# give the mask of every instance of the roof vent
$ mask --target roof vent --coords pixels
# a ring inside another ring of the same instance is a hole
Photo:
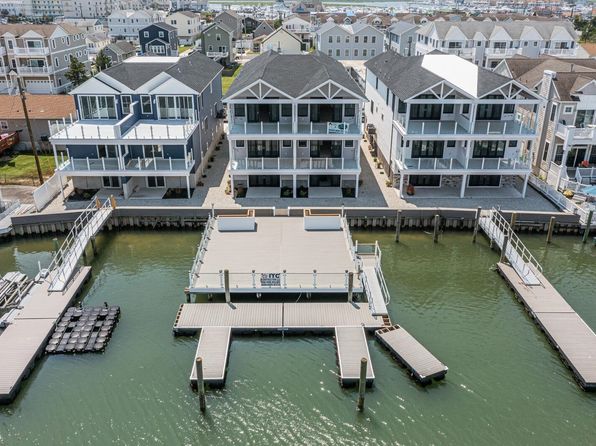
[[[557,73],[555,71],[549,70],[544,70],[544,75],[551,77],[553,80],[557,78]]]

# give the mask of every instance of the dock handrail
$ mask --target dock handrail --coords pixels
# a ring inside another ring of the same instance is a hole
[[[494,232],[499,231],[508,236],[508,249],[512,249],[516,251],[521,258],[524,264],[524,273],[527,273],[531,266],[540,272],[542,272],[542,267],[537,260],[519,238],[500,211],[493,207],[488,213],[488,217],[494,225],[493,227],[487,226],[487,229]],[[496,238],[496,233],[491,234],[491,238]]]
[[[383,272],[381,267],[382,251],[377,241],[374,242],[376,243],[358,244],[356,249],[357,253],[365,255],[370,255],[374,256],[374,268],[381,290],[386,305],[390,302],[390,294],[387,287]],[[364,273],[362,276],[366,276]]]
[[[215,218],[210,214],[206,223],[197,251],[191,270],[189,272],[189,286],[192,287],[193,285],[193,280],[194,276],[198,276],[199,272],[205,253],[207,249],[207,245],[210,238],[211,233],[214,227]]]

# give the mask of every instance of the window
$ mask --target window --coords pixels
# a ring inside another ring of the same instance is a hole
[[[510,140],[508,143],[508,147],[517,147],[517,141],[513,140]]]
[[[367,49],[363,49],[362,53],[363,57],[367,57]]]
[[[563,157],[564,152],[563,149],[563,145],[561,144],[557,144],[556,147],[555,154],[553,162],[558,165],[561,165]]]
[[[345,49],[344,51],[344,55],[345,57],[349,57],[350,53],[350,50],[349,49]]]
[[[143,35],[144,35],[145,38],[149,38],[149,33],[148,31],[144,31]]]
[[[371,113],[374,113],[374,101],[371,100],[370,105],[370,109]]]
[[[329,36],[328,41],[328,43],[333,43],[333,36]]]
[[[216,34],[216,41],[221,41],[221,34]]]
[[[336,43],[341,43],[341,36],[336,36]]]
[[[336,49],[336,57],[340,57],[340,49]]]
[[[163,150],[162,146],[156,145],[145,145],[144,147],[143,145],[144,158],[163,158]]]
[[[194,115],[192,96],[159,96],[157,100],[159,111],[159,115],[160,119],[188,119]]]
[[[118,156],[118,149],[116,145],[99,145],[97,146],[98,156],[100,158],[117,158]]]
[[[548,157],[549,148],[549,144],[550,143],[546,142],[544,148],[542,160],[545,162],[547,161]]]
[[[308,147],[308,142],[304,140],[299,140],[298,143],[298,147],[300,148],[304,148]]]
[[[573,113],[574,107],[572,106],[565,106],[564,108],[564,112],[565,114],[569,114]]]
[[[443,153],[444,141],[423,141],[417,140],[412,142],[411,158],[443,158]]]
[[[159,176],[155,176],[157,177],[147,177],[147,187],[152,188],[161,188],[165,187],[165,177]]]
[[[344,116],[347,117],[354,117],[355,115],[355,104],[345,104],[344,107]]]
[[[120,178],[118,177],[102,177],[102,181],[103,187],[108,188],[119,188],[120,186]]]
[[[551,108],[550,119],[551,122],[554,121],[556,113],[557,108],[555,104],[553,104]]]
[[[474,143],[473,154],[473,158],[501,158],[504,156],[505,146],[505,141],[477,141]]]
[[[447,147],[455,147],[456,143],[456,141],[454,140],[448,140],[447,143]]]
[[[163,31],[159,31],[159,37],[162,38],[164,37],[164,33]]]
[[[348,140],[344,141],[344,147],[349,148],[355,147],[354,146],[354,141],[352,140]]]
[[[507,114],[513,114],[515,110],[515,105],[513,104],[505,104],[504,109],[504,113]]]
[[[121,98],[121,107],[122,113],[126,115],[130,113],[130,106],[132,102],[132,97],[129,95],[122,95]]]
[[[292,115],[292,104],[291,104],[283,103],[285,104],[281,104],[281,116],[284,117],[291,117]]]
[[[368,36],[363,36],[363,43],[368,43]]]
[[[298,116],[301,117],[307,117],[308,115],[309,108],[308,104],[298,104]]]
[[[152,108],[151,97],[148,95],[142,95],[141,98],[141,110],[142,114],[151,114],[152,112]]]
[[[7,121],[0,121],[0,130],[8,130],[9,127]]]
[[[79,96],[80,112],[82,119],[116,119],[117,117],[115,105],[115,100],[113,96]]]
[[[501,175],[470,175],[469,179],[468,186],[473,187],[499,187],[500,185]]]
[[[244,117],[246,116],[246,112],[245,105],[243,104],[234,104],[234,116],[237,117]]]
[[[350,38],[351,37],[347,36],[345,38],[345,43],[348,44],[350,43]]]
[[[372,44],[376,43],[376,36],[371,36],[371,43],[374,43]]]
[[[292,141],[290,140],[283,140],[282,143],[282,147],[289,148],[293,147],[292,146]]]
[[[328,56],[332,56],[332,49],[328,49]]]
[[[376,50],[375,49],[371,49],[370,53],[371,57],[374,57],[376,53]]]
[[[245,147],[245,141],[243,140],[237,140],[235,144],[235,145],[237,148],[241,148]]]
[[[414,186],[427,187],[436,187],[440,186],[441,180],[441,175],[409,175],[409,184]]]
[[[354,43],[359,43],[359,36],[355,36],[354,39]]]
[[[443,113],[447,114],[451,114],[454,113],[454,104],[444,104],[443,107]],[[456,98],[452,95],[449,95],[445,98],[448,99],[453,99]]]
[[[359,53],[358,49],[355,49],[354,52],[354,57],[358,57],[358,53]]]

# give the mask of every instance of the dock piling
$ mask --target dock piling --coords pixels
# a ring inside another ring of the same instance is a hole
[[[433,230],[433,239],[434,243],[438,243],[439,231],[439,227],[440,217],[437,213],[434,217]]]
[[[517,222],[517,212],[514,212],[511,214],[510,225],[513,231],[514,229],[515,231],[515,227]]]
[[[56,254],[59,250],[59,245],[57,237],[52,239],[53,243],[54,251]]]
[[[587,218],[586,227],[584,231],[582,239],[582,243],[586,243],[590,232],[590,227],[592,222],[594,211],[595,210],[590,210]]]
[[[353,284],[354,274],[353,272],[349,272],[348,275],[348,302],[352,303],[353,301]]]
[[[476,243],[476,240],[479,228],[479,225],[482,207],[478,207],[476,211],[475,218],[473,234],[473,243]]]
[[[96,239],[96,237],[94,236],[90,238],[90,240],[91,244],[94,257],[95,256],[97,256]]]
[[[556,217],[555,216],[551,216],[549,223],[548,229],[546,242],[549,243],[551,243],[555,224]]]
[[[199,396],[200,411],[204,414],[206,410],[206,406],[205,389],[203,376],[202,357],[197,357],[196,360],[197,389]]]
[[[402,218],[401,220],[401,215],[402,211],[400,210],[397,211],[396,221],[395,240],[396,243],[398,243],[400,238],[401,224]]]
[[[503,245],[501,251],[500,258],[500,262],[503,263],[506,261],[506,252],[508,245],[509,239],[509,235],[507,234],[505,234],[503,240]]]
[[[359,391],[358,389],[359,394],[357,406],[359,411],[363,411],[364,407],[364,401],[366,384],[367,366],[367,358],[362,357],[360,366],[359,387]]]
[[[230,290],[229,271],[230,270],[226,269],[224,271],[224,287],[226,303],[230,303],[231,301]]]

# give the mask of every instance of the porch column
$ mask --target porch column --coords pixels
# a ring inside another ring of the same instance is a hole
[[[402,171],[399,171],[400,177],[399,182],[399,186],[400,198],[404,199],[403,198],[403,191],[404,179],[404,175]]]
[[[522,192],[522,198],[526,198],[527,186],[529,179],[529,175],[531,174],[526,174],[524,180],[524,182]]]
[[[359,190],[359,176],[357,173],[356,177],[355,192],[355,198],[359,197],[358,196]]]
[[[186,178],[187,194],[187,198],[190,199],[190,184],[189,177],[187,174]]]
[[[297,155],[296,150],[297,140],[294,139],[292,142],[293,158],[293,169],[295,170],[297,167]]]
[[[563,143],[563,154],[557,178],[557,182],[556,186],[557,190],[559,189],[563,171],[564,169],[566,172],[566,164],[570,147],[569,140],[573,138],[575,130],[575,127],[568,127]],[[556,145],[552,147],[554,147],[556,152]],[[551,149],[550,144],[548,149]]]
[[[462,181],[460,189],[460,198],[464,198],[465,194],[465,190],[467,179],[467,174],[464,174],[462,177]]]
[[[297,178],[296,174],[293,174],[293,198],[296,198],[297,196],[296,188],[297,186]]]
[[[64,193],[64,186],[62,180],[62,176],[58,171],[57,175],[59,179],[60,184],[60,188],[63,201],[64,199],[65,201],[66,197]]]
[[[230,191],[232,198],[235,198],[234,191],[234,179],[233,175],[230,175]]]
[[[55,168],[58,169],[59,164],[58,160],[57,151],[56,147],[54,143],[52,143],[53,152],[54,154],[55,164]]]

